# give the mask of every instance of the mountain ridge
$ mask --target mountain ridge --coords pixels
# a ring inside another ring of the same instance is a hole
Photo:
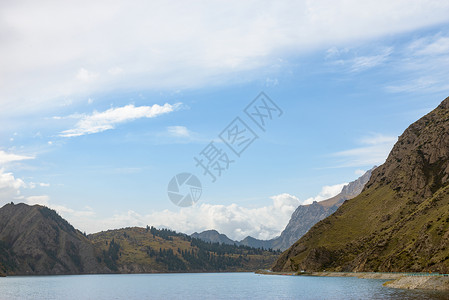
[[[415,272],[428,271],[445,273],[449,271],[449,96],[435,109],[409,126],[399,138],[390,153],[384,164],[376,169],[360,195],[346,202],[332,215],[316,224],[298,241],[281,255],[272,268],[276,271],[320,270],[347,271],[380,271],[384,272],[403,271]]]
[[[0,208],[0,276],[13,275],[53,275],[122,273],[199,272],[252,271],[270,266],[277,257],[279,253],[249,247],[233,245],[226,246],[218,243],[208,243],[184,234],[165,229],[131,227],[105,231],[86,236],[51,209],[38,205],[30,206],[23,203],[15,204],[11,203]]]

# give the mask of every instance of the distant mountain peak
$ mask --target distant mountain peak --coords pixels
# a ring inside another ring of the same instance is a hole
[[[219,243],[222,244],[222,243],[231,245],[235,244],[239,244],[238,243],[230,239],[224,234],[220,234],[217,230],[213,229],[209,230],[207,230],[200,233],[194,232],[196,233],[191,234],[192,237],[200,239],[204,241],[215,243]]]
[[[376,167],[373,167],[357,179],[344,186],[342,190],[338,195],[326,200],[318,202],[314,201],[312,204],[304,205],[300,205],[293,213],[289,223],[279,236],[270,240],[261,240],[248,236],[240,241],[234,241],[230,239],[225,235],[220,233],[215,230],[207,230],[200,233],[195,233],[190,236],[210,242],[216,242],[228,244],[233,244],[249,246],[257,248],[272,249],[277,249],[284,250],[288,248],[310,229],[316,223],[333,213],[345,200],[352,199],[360,193],[369,179],[372,172]]]

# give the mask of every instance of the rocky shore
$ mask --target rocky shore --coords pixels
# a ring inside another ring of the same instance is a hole
[[[401,278],[384,283],[384,287],[385,286],[393,288],[410,289],[437,290],[449,291],[449,277],[441,276],[403,276]]]
[[[294,273],[290,272],[274,272],[267,270],[258,270],[256,274],[273,275],[307,276],[332,277],[355,277],[363,279],[376,279],[391,280],[384,283],[384,286],[392,288],[409,289],[416,289],[449,291],[449,276],[430,274],[428,275],[424,273],[421,275],[416,276],[416,274],[413,276],[408,273],[398,273],[358,272],[298,272]]]

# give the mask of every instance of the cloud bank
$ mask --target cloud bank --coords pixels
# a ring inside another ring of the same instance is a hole
[[[206,1],[186,2],[105,0],[101,1],[41,1],[21,0],[0,3],[0,11],[2,46],[0,50],[1,67],[0,112],[14,113],[45,108],[72,97],[76,100],[76,95],[123,89],[159,89],[190,88],[235,81],[236,74],[245,73],[247,79],[266,77],[268,73],[278,70],[290,56],[317,49],[409,31],[446,22],[449,14],[449,3],[445,1],[413,0],[388,0],[366,1],[349,0],[283,1]],[[366,57],[354,62],[357,68],[365,68],[381,62],[385,57]],[[446,40],[440,40],[438,44],[423,51],[434,53],[446,48]]]
[[[285,193],[270,197],[272,201],[270,205],[252,208],[243,207],[237,204],[223,205],[216,205],[205,203],[190,207],[181,208],[177,211],[165,210],[144,214],[131,210],[105,218],[100,218],[90,209],[82,211],[77,211],[64,206],[52,205],[45,199],[40,204],[47,205],[56,210],[77,228],[91,233],[109,229],[136,226],[144,227],[147,225],[166,228],[189,234],[211,229],[215,229],[235,240],[241,240],[248,236],[266,240],[278,236],[286,226],[296,208],[301,204],[308,204],[314,201],[320,201],[334,196],[339,193],[345,184],[330,186],[325,186],[318,195],[302,202],[295,196]]]

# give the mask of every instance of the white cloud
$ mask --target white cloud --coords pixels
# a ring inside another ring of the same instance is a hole
[[[239,73],[247,73],[246,80],[266,78],[268,74],[262,71],[279,64],[279,59],[321,47],[340,46],[352,42],[405,32],[446,22],[449,11],[449,3],[445,1],[413,0],[390,0],[364,1],[350,0],[284,1],[200,1],[196,2],[134,1],[117,0],[113,1],[50,1],[40,2],[24,0],[11,2],[2,2],[0,9],[2,22],[2,45],[0,49],[2,86],[0,94],[0,112],[17,113],[53,106],[63,97],[82,95],[125,88],[156,89],[188,88],[236,81]],[[359,61],[364,66],[376,63],[376,57]]]
[[[34,156],[21,155],[0,151],[0,204],[1,205],[14,200],[19,200],[23,199],[21,192],[21,188],[28,188],[32,189],[36,187],[36,183],[31,182],[27,184],[21,179],[15,177],[13,173],[9,172],[6,172],[4,168],[1,168],[2,165],[6,165],[9,163],[19,161],[35,159]],[[17,136],[17,133],[13,134]],[[43,185],[47,184],[42,183]]]
[[[266,86],[269,87],[273,87],[278,85],[279,83],[278,79],[276,78],[272,78],[274,79],[267,77],[265,81],[266,82]]]
[[[386,91],[394,93],[427,93],[449,91],[449,85],[446,80],[449,76],[449,36],[438,33],[438,34],[415,39],[402,49],[402,59],[398,59],[395,64],[394,69],[405,74],[403,78],[386,86]]]
[[[192,207],[182,208],[178,211],[164,210],[143,215],[137,212],[130,210],[126,213],[122,214],[117,214],[112,217],[103,219],[83,217],[78,217],[68,216],[68,220],[76,227],[89,232],[95,232],[108,229],[125,227],[130,226],[142,226],[151,225],[157,227],[164,227],[190,234],[196,231],[198,232],[210,229],[215,229],[233,239],[240,240],[249,235],[256,238],[263,239],[270,239],[280,234],[287,224],[293,212],[299,204],[298,199],[294,196],[286,194],[276,195],[270,198],[274,201],[271,205],[255,208],[248,208],[240,206],[236,204],[226,205],[215,205],[203,203]]]
[[[30,196],[25,198],[26,204],[31,205],[36,205],[49,206],[49,199],[50,199],[48,195],[42,195],[38,196]]]
[[[285,214],[291,214],[297,208],[300,203],[299,199],[295,196],[287,193],[284,193],[270,197],[273,201],[273,206],[275,210],[280,211]]]
[[[414,50],[416,55],[426,55],[424,56],[433,55],[437,55],[442,54],[447,55],[449,52],[449,37],[444,36],[442,37],[438,37],[430,40],[428,39],[420,39],[413,42],[410,48]]]
[[[150,106],[142,106],[136,107],[132,104],[116,108],[111,108],[103,112],[94,111],[91,115],[85,115],[76,123],[75,128],[64,131],[60,133],[60,137],[72,137],[101,132],[107,130],[114,129],[117,124],[119,124],[135,120],[141,118],[153,118],[173,111],[180,105],[179,103],[172,105],[167,103],[161,106],[157,104]]]
[[[360,141],[363,144],[370,145],[389,144],[393,144],[397,141],[397,137],[390,136],[386,136],[381,134],[376,134],[374,135],[373,135],[361,138]]]
[[[40,205],[48,207],[56,211],[64,218],[68,220],[72,218],[91,217],[95,216],[95,212],[90,207],[86,206],[84,210],[75,210],[70,208],[63,205],[54,204],[50,202],[50,197],[47,195],[42,195],[38,196],[30,196],[25,198],[25,202],[29,205]]]
[[[350,49],[346,48],[340,50],[336,47],[332,47],[327,50],[325,58],[329,60],[332,64],[346,67],[349,72],[358,72],[366,70],[375,67],[379,66],[385,63],[393,52],[393,48],[389,47],[374,51],[370,49],[373,52],[368,55],[359,55],[352,57],[350,57],[354,55]],[[350,58],[346,58],[347,55]]]
[[[167,127],[167,130],[170,135],[177,137],[190,137],[190,131],[184,126],[171,126]]]
[[[370,135],[359,140],[359,143],[364,146],[338,152],[333,154],[333,156],[340,158],[338,167],[360,167],[367,166],[371,167],[375,165],[379,165],[383,163],[386,159],[389,153],[396,142],[398,137],[391,136],[387,136],[380,134]]]
[[[27,184],[21,179],[17,178],[16,179],[12,173],[7,173],[2,169],[0,169],[0,207],[3,205],[12,201],[18,201],[23,202],[29,205],[42,205],[54,209],[64,217],[68,219],[80,217],[91,217],[95,215],[91,208],[88,207],[84,210],[75,210],[62,205],[54,204],[50,202],[50,197],[47,195],[35,195],[24,197],[21,193],[21,188],[35,188],[37,184],[32,182]],[[50,185],[46,183],[40,183],[38,185],[43,187],[47,187]]]
[[[327,59],[331,59],[337,57],[338,57],[349,52],[350,51],[348,48],[344,48],[340,49],[335,46],[332,47],[326,50],[326,53],[325,58]]]
[[[358,176],[360,177],[361,176],[365,174],[366,172],[366,170],[358,169],[353,172]]]
[[[4,165],[4,164],[16,161],[28,160],[36,158],[32,156],[14,154],[12,153],[6,153],[5,151],[1,151],[0,149],[0,165]]]
[[[51,185],[48,183],[41,183],[29,182],[26,187],[32,189],[36,188],[36,186],[44,187],[48,187]]]
[[[323,186],[322,189],[318,195],[314,197],[311,197],[305,200],[302,204],[304,205],[313,203],[315,201],[319,202],[333,197],[339,194],[342,190],[344,186],[348,184],[349,183],[341,183],[343,184],[339,184],[328,186]]]
[[[446,78],[446,76],[440,77],[441,73],[434,77],[428,76],[415,78],[410,80],[397,83],[394,85],[389,85],[386,87],[386,91],[394,93],[405,93],[428,92],[434,92],[449,91],[449,84],[445,81],[439,78]],[[449,68],[449,63],[445,66]]]
[[[26,185],[23,180],[19,179],[20,178],[15,178],[13,174],[5,172],[3,169],[0,169],[0,203],[4,204],[13,200],[19,197],[20,197],[20,189],[25,187]]]
[[[123,72],[123,68],[122,70],[120,67],[112,67],[114,68],[110,68],[108,71],[109,74],[113,75],[117,75]]]
[[[92,217],[96,215],[94,211],[88,207],[87,206],[85,210],[75,210],[65,206],[61,205],[54,204],[50,204],[47,206],[55,210],[63,217],[67,219],[69,219],[73,217]]]
[[[375,67],[384,63],[388,58],[392,52],[392,48],[390,48],[383,50],[382,53],[376,55],[366,56],[360,56],[353,59],[350,63],[351,63],[351,68],[350,66],[351,71],[356,72],[362,71],[371,68]]]
[[[81,68],[78,72],[76,76],[77,79],[82,81],[87,82],[93,81],[98,78],[99,75],[100,74],[89,71],[84,68]]]

